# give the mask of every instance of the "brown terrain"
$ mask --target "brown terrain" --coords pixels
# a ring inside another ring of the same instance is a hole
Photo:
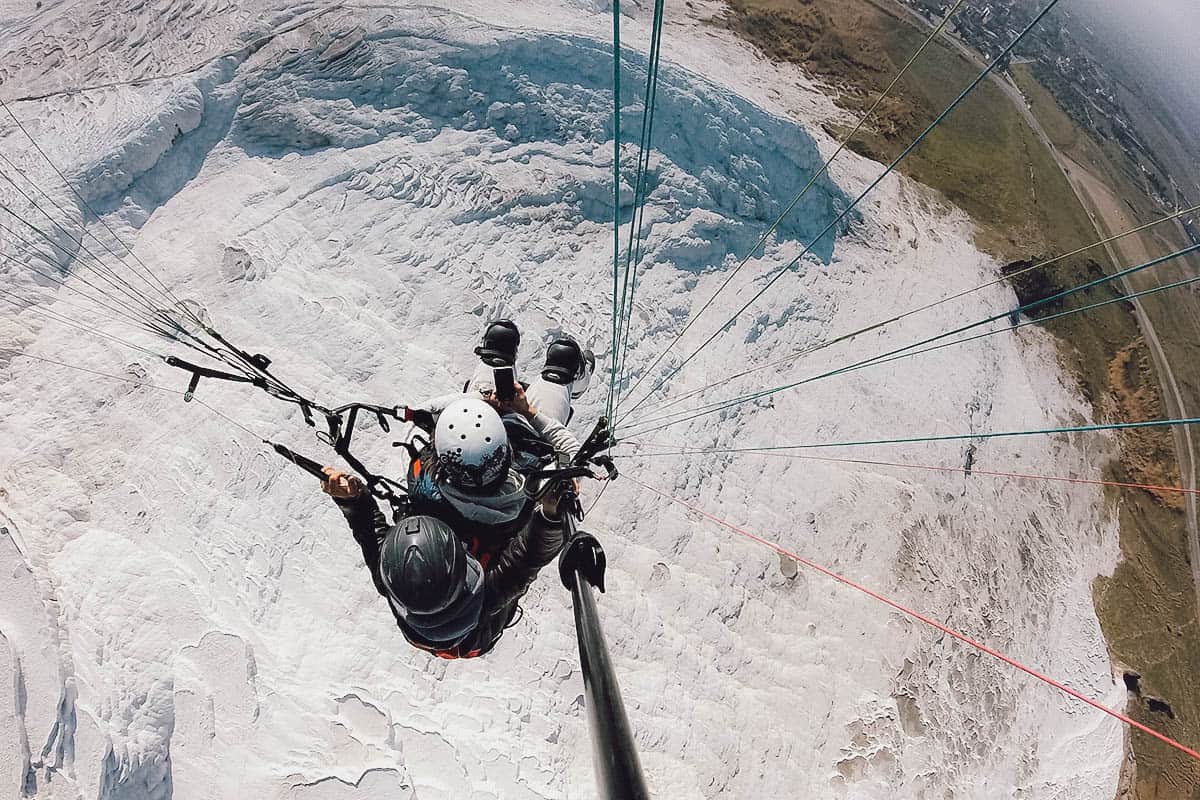
[[[1029,263],[1067,252],[1168,214],[1152,202],[1141,170],[1118,147],[1078,128],[1024,64],[984,84],[900,166],[903,173],[933,188],[972,216],[978,226],[976,245],[1004,261]],[[1189,745],[1200,746],[1200,619],[1200,582],[1195,497],[1174,492],[1110,489],[1109,501],[1119,516],[1123,559],[1113,575],[1095,580],[1094,599],[1114,664],[1129,690],[1126,712],[1142,723]],[[1046,326],[1059,337],[1062,354],[1099,421],[1117,422],[1200,415],[1200,294],[1186,287],[1068,317]],[[729,11],[717,21],[739,34],[773,59],[797,64],[832,88],[840,106],[855,115],[866,110],[929,33],[927,25],[890,0],[728,0]],[[980,71],[979,61],[954,39],[929,47],[849,147],[886,164]],[[1012,281],[1021,301],[1035,299],[1190,244],[1176,223],[1167,223]],[[1125,432],[1119,460],[1105,466],[1106,477],[1120,481],[1195,488],[1196,480],[1190,428]],[[1200,765],[1145,734],[1130,732],[1119,797],[1139,800],[1200,799]],[[1198,274],[1200,259],[1181,259],[1131,277],[1119,289],[1109,285],[1068,298],[1063,308],[1077,307]],[[1157,121],[1153,134],[1166,150],[1181,151],[1174,133]]]

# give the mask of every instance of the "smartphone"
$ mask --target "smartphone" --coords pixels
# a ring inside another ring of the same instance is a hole
[[[498,367],[493,369],[494,380],[496,391],[496,397],[500,400],[505,401],[512,400],[515,395],[514,389],[515,385],[515,376],[513,367],[508,366],[504,367]]]

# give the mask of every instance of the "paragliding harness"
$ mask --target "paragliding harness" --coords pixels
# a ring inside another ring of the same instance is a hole
[[[202,378],[247,383],[279,399],[298,405],[306,424],[317,429],[317,414],[324,418],[325,430],[316,430],[318,440],[330,446],[363,479],[372,497],[387,501],[397,517],[408,514],[412,492],[435,477],[429,468],[433,451],[430,440],[435,423],[433,414],[425,410],[357,403],[327,408],[300,395],[269,372],[270,359],[260,354],[251,355],[229,347],[249,369],[243,375],[211,369],[170,356],[165,362],[192,374],[183,399],[190,403]],[[557,491],[565,541],[560,567],[569,562],[589,574],[590,583],[603,591],[603,553],[589,534],[577,533],[576,525],[584,516],[574,485],[577,478],[612,480],[619,476],[614,464],[605,452],[615,444],[606,418],[602,416],[567,467],[545,469],[555,452],[524,419],[506,416],[505,425],[514,453],[514,468],[525,477],[531,504]],[[372,471],[350,451],[360,412],[372,414],[385,434],[391,431],[389,420],[409,424],[427,435],[415,432],[392,446],[405,448],[411,458],[406,485]],[[321,464],[279,443],[263,439],[276,453],[320,480],[327,478]],[[464,544],[485,570],[508,543],[508,539],[483,541],[476,537]],[[409,640],[410,644],[445,660],[480,656],[496,642],[463,653],[459,648],[437,649]],[[591,467],[602,467],[604,474],[597,474]]]
[[[564,546],[560,552],[559,571],[565,583],[568,575],[577,571],[593,586],[603,592],[605,560],[604,553],[597,540],[589,534],[578,530],[577,526],[584,518],[575,483],[578,478],[590,478],[598,480],[612,480],[618,477],[618,471],[610,458],[603,453],[613,445],[607,419],[602,416],[569,465],[564,467],[523,472],[529,486],[534,488],[526,493],[534,503],[556,492],[559,498],[558,508],[562,526]],[[413,643],[416,646],[444,659],[471,658],[487,653],[499,638],[502,631],[496,633],[495,639],[479,649],[463,652],[457,648],[439,651]],[[503,630],[507,630],[518,622],[524,610],[517,604]],[[592,467],[601,467],[604,473],[598,474]],[[497,556],[507,541],[496,550]]]
[[[193,400],[201,378],[248,383],[281,400],[298,405],[306,425],[317,428],[316,414],[324,418],[325,430],[316,430],[317,439],[331,447],[364,481],[372,496],[388,502],[395,513],[405,506],[406,487],[388,477],[372,472],[351,451],[351,443],[360,412],[372,413],[385,434],[391,431],[389,419],[401,422],[411,422],[410,411],[401,406],[387,407],[363,403],[353,403],[330,409],[299,394],[273,376],[268,369],[271,361],[262,354],[251,355],[234,350],[252,368],[251,374],[238,374],[211,369],[169,355],[165,360],[167,364],[190,372],[192,376],[184,395],[185,403]],[[284,445],[264,439],[265,443],[286,459],[321,480],[325,479],[321,463],[297,453]]]
[[[606,563],[605,553],[597,538],[577,527],[585,516],[574,484],[577,477],[613,480],[619,475],[607,453],[616,443],[606,418],[601,417],[570,464],[563,469],[539,470],[525,475],[534,501],[556,491],[564,543],[559,555],[559,578],[571,594],[590,726],[598,755],[598,776],[608,798],[647,798],[632,733],[602,631],[593,589],[603,592]],[[185,400],[192,400],[201,377],[249,383],[284,401],[298,405],[308,426],[317,427],[313,412],[324,415],[327,430],[316,432],[319,439],[332,447],[365,480],[372,496],[388,501],[397,515],[402,515],[408,503],[407,487],[369,470],[349,449],[360,410],[374,414],[384,432],[390,429],[388,419],[429,426],[433,417],[417,419],[422,412],[360,403],[329,409],[310,401],[277,380],[268,370],[270,362],[265,356],[238,351],[210,330],[224,347],[221,356],[234,356],[232,366],[243,374],[220,372],[169,357],[167,363],[192,373]],[[280,444],[262,440],[282,456],[319,479],[325,478],[320,464]],[[477,657],[495,645],[495,640],[468,652],[422,648],[441,658],[451,659]],[[419,455],[416,436],[394,445],[408,447],[411,455]],[[605,475],[597,475],[591,467],[604,468]]]

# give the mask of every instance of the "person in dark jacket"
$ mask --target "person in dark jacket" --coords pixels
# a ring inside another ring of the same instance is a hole
[[[526,592],[540,570],[557,556],[564,542],[555,495],[544,498],[522,529],[495,550],[472,548],[472,541],[436,517],[422,514],[400,514],[393,526],[357,477],[328,467],[322,489],[334,499],[345,516],[379,594],[387,600],[400,630],[411,645],[445,658],[469,658],[483,655],[492,649],[517,614],[519,600]]]
[[[342,508],[378,591],[387,600],[401,631],[412,645],[446,658],[474,657],[488,652],[515,618],[519,602],[542,567],[556,557],[563,545],[556,492],[536,504],[531,498],[539,487],[528,485],[526,475],[571,461],[581,444],[566,428],[572,400],[588,386],[595,358],[567,336],[550,343],[542,372],[527,388],[515,379],[511,399],[499,400],[493,388],[496,367],[514,367],[520,336],[515,323],[500,319],[490,324],[476,353],[483,361],[460,393],[438,397],[408,409],[406,418],[433,437],[426,447],[412,454],[405,505],[392,526],[356,477],[327,468],[323,488]]]

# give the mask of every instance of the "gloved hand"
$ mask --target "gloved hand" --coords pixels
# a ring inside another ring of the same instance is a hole
[[[361,495],[365,489],[363,482],[356,476],[327,466],[322,470],[327,477],[322,480],[322,490],[336,500],[346,500],[353,499]]]
[[[541,512],[548,520],[560,520],[558,507],[559,503],[559,492],[555,491],[550,491],[541,501]],[[572,480],[576,495],[580,490],[580,484],[578,480]]]

